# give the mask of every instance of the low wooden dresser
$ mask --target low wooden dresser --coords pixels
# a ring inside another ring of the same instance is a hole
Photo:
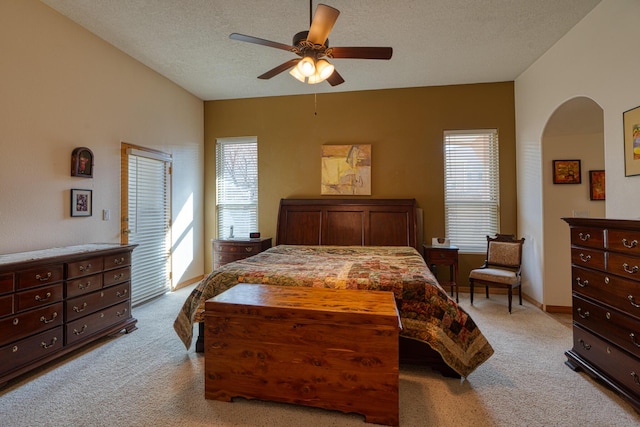
[[[284,402],[363,414],[367,422],[398,426],[398,335],[401,328],[393,293],[387,292],[260,285],[256,284],[240,284],[205,302],[205,398],[229,401],[235,396]]]
[[[216,239],[212,240],[213,268],[214,269],[231,262],[247,258],[272,247],[272,238],[260,238],[248,239]]]
[[[131,254],[136,245],[102,244],[89,244],[10,254],[0,256],[0,387],[12,379],[101,337],[123,330],[130,332],[136,329],[136,320],[132,317],[130,300]]]
[[[568,366],[575,370],[581,369],[608,385],[629,401],[636,410],[640,410],[640,221],[584,218],[563,218],[570,225],[571,237],[572,285],[573,305],[573,348],[566,352]]]

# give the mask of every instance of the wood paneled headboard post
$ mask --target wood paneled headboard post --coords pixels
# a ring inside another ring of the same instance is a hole
[[[419,249],[418,244],[416,211],[417,205],[415,199],[281,199],[278,218],[276,244],[302,245],[409,246]]]

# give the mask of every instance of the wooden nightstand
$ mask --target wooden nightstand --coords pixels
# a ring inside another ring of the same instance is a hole
[[[244,239],[241,238],[237,239],[212,239],[213,257],[213,270],[225,264],[250,257],[272,247],[272,238],[260,238],[252,239],[246,238]]]
[[[448,265],[450,270],[449,282],[439,281],[442,287],[449,285],[452,298],[454,287],[456,291],[456,302],[459,302],[458,291],[458,252],[459,248],[455,246],[433,246],[425,244],[423,246],[425,262],[437,277],[436,265]]]

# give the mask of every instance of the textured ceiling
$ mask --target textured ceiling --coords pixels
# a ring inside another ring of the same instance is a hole
[[[309,28],[309,1],[302,0],[42,0],[41,1],[202,99],[211,100],[377,89],[509,81],[514,80],[601,1],[598,0],[326,0],[326,4],[339,9],[341,13],[329,37],[331,46],[391,46],[394,50],[391,60],[336,59],[332,61],[346,82],[333,88],[326,82],[316,85],[302,84],[285,72],[269,80],[258,80],[258,75],[296,56],[287,51],[231,40],[228,34],[236,32],[291,45],[293,34]]]

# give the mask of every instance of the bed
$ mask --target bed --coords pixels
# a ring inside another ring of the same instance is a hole
[[[255,256],[227,264],[215,270],[199,283],[186,300],[174,324],[174,329],[189,350],[193,337],[193,323],[202,323],[204,302],[238,283],[256,283],[293,286],[302,286],[393,291],[403,326],[400,341],[400,358],[403,363],[427,364],[447,376],[466,377],[493,354],[493,349],[470,316],[451,299],[432,274],[418,251],[416,204],[414,199],[282,199],[280,205],[277,228],[276,246]]]

